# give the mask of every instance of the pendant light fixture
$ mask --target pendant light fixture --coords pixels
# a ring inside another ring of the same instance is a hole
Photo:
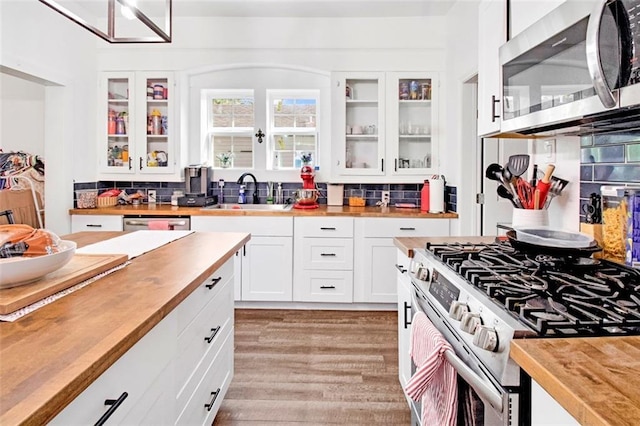
[[[71,3],[59,0],[39,0],[39,1],[108,42],[116,44],[121,43],[171,43],[172,27],[172,0],[160,0],[154,3],[160,3],[163,9],[159,14],[163,16],[159,19],[164,20],[164,29],[149,17],[137,4],[137,0],[98,0],[91,2],[93,7],[97,7],[99,3],[107,8],[106,23],[106,30],[99,29],[97,25],[98,18],[94,16],[94,23],[62,4]],[[123,27],[131,27],[136,26],[150,32],[146,35],[118,35],[121,31],[116,32],[116,24],[119,20],[118,14],[127,21],[133,24],[122,23]],[[120,5],[120,9],[116,7],[116,3]]]

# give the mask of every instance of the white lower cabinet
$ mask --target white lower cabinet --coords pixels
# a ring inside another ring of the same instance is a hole
[[[123,216],[117,215],[71,215],[71,232],[73,233],[87,231],[123,231]]]
[[[195,231],[220,232],[247,232],[251,234],[251,240],[234,256],[236,273],[234,294],[235,300],[250,301],[292,301],[293,287],[293,217],[215,217],[191,216],[191,229]]]
[[[395,265],[396,269],[397,283],[398,323],[398,338],[399,380],[403,390],[411,376],[411,363],[409,353],[410,346],[411,324],[412,284],[407,272],[410,268],[410,259],[401,251],[397,250],[397,261]]]
[[[351,303],[353,299],[353,261],[354,257],[353,232],[353,218],[344,218],[310,217],[308,218],[295,218],[294,225],[294,300],[304,302],[330,302]]]
[[[407,219],[385,218],[355,218],[355,246],[354,281],[354,302],[369,303],[397,303],[396,269],[393,261],[396,257],[397,249],[393,242],[393,237],[430,237],[449,236],[449,219]]]
[[[226,263],[212,274],[166,317],[142,338],[71,403],[51,421],[51,425],[66,425],[95,424],[111,407],[104,402],[122,400],[105,422],[109,425],[138,425],[211,424],[233,377],[233,322],[234,318],[233,283],[233,260],[229,259]]]

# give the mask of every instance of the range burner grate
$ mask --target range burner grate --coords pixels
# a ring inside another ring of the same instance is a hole
[[[506,242],[497,242],[486,244],[446,244],[440,245],[428,244],[426,248],[451,269],[478,289],[484,292],[496,303],[543,336],[591,336],[640,334],[640,271],[605,260],[600,261],[590,258],[562,258],[521,253]]]

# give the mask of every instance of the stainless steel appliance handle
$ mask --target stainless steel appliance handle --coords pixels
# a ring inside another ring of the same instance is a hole
[[[500,413],[504,411],[502,396],[488,380],[483,378],[466,365],[464,361],[459,358],[453,351],[447,350],[444,354],[447,360],[471,388],[477,393],[481,400],[489,404]],[[422,311],[421,307],[416,298],[416,293],[414,289],[411,293],[412,301],[412,305],[416,311]]]
[[[600,24],[608,3],[611,0],[600,0],[590,15],[587,28],[586,39],[586,56],[588,69],[597,95],[606,108],[612,108],[616,106],[617,100],[614,94],[608,85],[605,78],[601,63],[601,58],[599,45],[600,31]]]
[[[126,225],[133,226],[148,226],[148,225],[150,221],[138,220],[125,220],[124,224]],[[187,226],[186,221],[169,221],[168,224],[170,226]]]

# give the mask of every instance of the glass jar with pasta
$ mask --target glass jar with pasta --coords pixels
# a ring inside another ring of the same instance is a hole
[[[605,185],[601,187],[602,202],[603,236],[603,258],[609,260],[624,264],[626,260],[629,216],[631,212],[629,208],[629,197],[633,195],[636,191],[640,191],[640,187],[610,186]]]

